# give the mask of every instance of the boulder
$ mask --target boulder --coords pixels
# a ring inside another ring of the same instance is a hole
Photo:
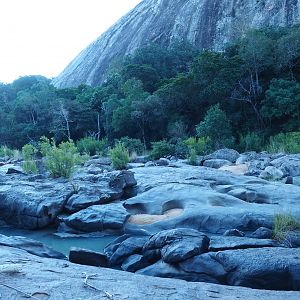
[[[209,159],[204,161],[203,166],[207,167],[212,168],[218,169],[224,166],[228,166],[231,165],[231,162],[227,160],[221,159]]]
[[[244,237],[245,235],[245,233],[237,229],[228,229],[230,230],[226,230],[223,235],[225,236],[229,236]]]
[[[15,175],[5,175],[2,181],[0,177],[0,217],[8,223],[22,228],[31,229],[39,229],[45,227],[54,222],[59,213],[61,213],[68,198],[72,194],[66,181],[52,180],[40,180],[33,182],[27,181],[27,175]]]
[[[149,238],[149,237],[145,236],[143,237],[130,237],[120,243],[113,253],[109,258],[110,267],[111,266],[117,266],[122,265],[125,260],[130,256],[134,254],[140,254],[142,250],[144,245]],[[105,249],[104,251],[107,253]]]
[[[169,166],[170,162],[170,160],[165,158],[160,158],[157,162],[156,160],[156,164],[159,166]]]
[[[123,231],[123,226],[129,215],[121,203],[112,203],[114,204],[100,205],[94,205],[86,209],[82,210],[67,217],[62,220],[68,226],[77,230],[85,232],[95,232],[108,230],[115,231]]]
[[[15,167],[9,167],[7,170],[6,174],[24,174],[24,173],[21,167],[17,166],[13,166]]]
[[[85,265],[95,266],[102,267],[107,267],[108,265],[108,260],[106,255],[105,254],[89,250],[78,248],[73,247],[70,249],[69,256],[69,261],[75,263]]]
[[[260,178],[268,180],[274,180],[274,181],[282,179],[282,178],[284,175],[284,174],[281,170],[276,168],[272,166],[267,166],[265,170],[261,172],[260,177]]]
[[[262,239],[271,239],[273,234],[272,230],[268,228],[264,227],[261,227],[259,228],[250,235],[251,238]]]
[[[2,246],[6,246],[21,249],[29,253],[37,256],[42,257],[61,259],[66,259],[65,255],[47,246],[40,242],[27,238],[19,236],[7,236],[0,234],[0,245]]]
[[[135,254],[130,256],[126,259],[125,259],[121,266],[122,270],[129,272],[135,272],[152,264],[142,255]]]
[[[174,241],[170,244],[164,246],[161,251],[163,261],[171,264],[180,262],[192,257],[203,253],[208,251],[209,237],[202,235],[198,237],[188,237],[178,241]]]
[[[204,160],[217,159],[226,160],[232,162],[230,163],[235,163],[239,157],[240,155],[236,150],[232,149],[228,149],[224,148],[226,149],[222,149],[215,151],[215,152],[204,157]]]

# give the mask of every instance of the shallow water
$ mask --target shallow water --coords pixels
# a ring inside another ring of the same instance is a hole
[[[36,231],[31,231],[27,230],[19,229],[9,226],[0,226],[0,233],[9,236],[21,236],[39,241],[52,248],[68,256],[71,247],[76,247],[102,252],[106,245],[107,245],[118,237],[116,236],[109,236],[87,237],[77,237],[73,235],[70,237],[60,237],[54,234],[56,229],[48,229]]]

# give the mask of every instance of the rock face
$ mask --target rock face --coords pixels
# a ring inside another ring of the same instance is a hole
[[[142,299],[161,300],[195,299],[204,300],[215,298],[224,300],[241,299],[249,299],[272,300],[284,299],[289,300],[298,300],[300,296],[300,292],[276,291],[257,290],[239,287],[233,287],[202,283],[187,282],[180,280],[150,277],[143,276],[120,271],[89,266],[78,265],[60,260],[36,257],[22,250],[0,246],[0,292],[2,299],[24,299],[24,293],[38,299],[60,300],[69,299],[123,299],[138,300]],[[87,282],[94,288],[84,285],[85,275],[90,276]]]
[[[61,88],[77,86],[83,83],[94,86],[102,83],[106,76],[108,68],[114,60],[134,52],[138,48],[151,42],[167,46],[174,41],[187,40],[199,49],[206,48],[221,50],[226,43],[241,36],[247,29],[268,26],[287,26],[300,22],[300,0],[249,0],[245,1],[241,0],[144,0],[139,5],[120,20],[78,55],[53,82],[55,86]]]

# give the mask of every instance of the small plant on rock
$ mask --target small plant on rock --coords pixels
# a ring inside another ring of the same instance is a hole
[[[277,214],[275,217],[273,229],[273,238],[279,241],[284,242],[289,244],[289,235],[294,231],[298,229],[300,229],[300,224],[296,219],[296,218],[290,215],[286,214]]]
[[[112,160],[112,164],[115,169],[120,170],[125,169],[129,161],[129,153],[127,149],[120,143],[118,143],[112,150],[111,148],[110,155]]]
[[[157,142],[153,142],[152,145],[151,157],[154,159],[158,159],[175,154],[175,146],[165,140],[164,140]]]

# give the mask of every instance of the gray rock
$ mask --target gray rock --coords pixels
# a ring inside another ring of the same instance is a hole
[[[8,223],[22,228],[33,229],[37,229],[45,227],[54,222],[59,213],[63,210],[64,205],[71,193],[71,191],[66,183],[53,180],[43,180],[32,182],[25,180],[28,177],[24,175],[8,175],[1,179],[0,180],[0,217]]]
[[[223,285],[217,285],[201,282],[189,282],[167,278],[147,277],[126,272],[96,267],[79,265],[64,261],[53,259],[37,257],[19,249],[0,246],[0,264],[1,268],[0,277],[0,292],[3,299],[21,299],[23,296],[17,291],[2,285],[15,287],[28,294],[37,297],[44,295],[50,300],[77,299],[99,299],[99,293],[83,286],[84,272],[88,275],[94,275],[93,278],[88,279],[88,283],[94,286],[98,290],[105,291],[116,298],[122,294],[121,298],[133,300],[147,299],[156,300],[168,299],[170,300],[187,299],[187,294],[190,299],[206,300],[210,298],[218,297],[224,300],[241,299],[277,300],[281,299],[292,300],[299,300],[300,292],[294,291],[278,291],[258,290],[234,286],[230,287]],[[16,270],[17,266],[21,273],[12,275],[5,273],[5,269]],[[297,264],[293,267],[297,268]],[[66,286],[71,288],[66,289]]]
[[[63,219],[64,223],[68,226],[77,230],[85,232],[95,232],[100,231],[111,230],[122,231],[125,222],[129,216],[128,212],[125,210],[121,203],[112,203],[114,204],[100,205],[95,205],[71,215]]]
[[[135,272],[148,266],[152,264],[144,257],[144,256],[136,254],[129,256],[122,264],[121,268],[125,271],[130,272]]]
[[[187,41],[199,49],[207,49],[222,50],[225,44],[241,37],[248,29],[272,26],[288,26],[299,23],[299,2],[289,1],[283,6],[281,0],[264,0],[263,2],[249,1],[236,2],[236,0],[220,0],[215,2],[200,0],[195,1],[179,0],[174,1],[166,0],[162,1],[152,0],[141,1],[138,6],[121,19],[78,55],[52,83],[58,88],[76,87],[83,83],[94,86],[100,85],[106,78],[109,68],[116,59],[121,58],[150,43],[154,42],[167,47],[175,41]]]
[[[155,249],[160,249],[167,245],[169,245],[175,242],[181,241],[187,239],[185,238],[197,239],[199,238],[198,242],[199,241],[204,242],[204,246],[207,241],[207,237],[205,235],[198,231],[193,229],[185,228],[177,228],[175,229],[165,230],[158,233],[150,237],[149,241],[144,245],[144,251]]]
[[[219,169],[220,167],[229,165],[233,164],[230,161],[222,159],[209,159],[204,161],[203,166],[211,168]]]
[[[263,227],[261,227],[256,230],[256,231],[252,233],[250,237],[252,238],[261,239],[268,239],[272,238],[272,236],[273,234],[271,229]]]
[[[151,161],[147,161],[149,162],[145,163],[145,167],[151,167],[155,166],[155,163]]]
[[[180,262],[192,257],[203,253],[208,251],[209,238],[203,234],[198,237],[186,237],[188,238],[183,237],[182,240],[172,242],[172,243],[164,246],[161,251],[162,255],[162,258],[164,262],[172,264]]]
[[[6,174],[24,174],[24,173],[21,167],[17,166],[12,167],[8,168]]]
[[[115,266],[122,265],[125,259],[134,254],[140,254],[142,250],[144,245],[148,239],[150,237],[129,237],[118,245],[118,246],[113,253],[109,258],[110,267],[111,266]]]
[[[237,229],[229,229],[231,230],[226,230],[224,234],[222,235],[226,236],[230,236],[243,237],[245,236],[245,233]]]
[[[21,249],[29,253],[37,256],[42,257],[61,259],[66,259],[66,256],[59,252],[45,245],[40,242],[27,238],[19,236],[10,236],[10,237],[0,234],[0,246],[6,246]]]
[[[240,155],[236,150],[232,149],[222,149],[215,151],[215,152],[204,157],[204,160],[208,160],[215,159],[225,160],[231,162],[231,163],[235,163],[237,159],[238,159]]]
[[[265,170],[261,172],[260,177],[260,178],[268,180],[281,180],[284,175],[284,174],[281,170],[276,168],[272,166],[267,166]]]
[[[94,266],[103,267],[107,267],[108,265],[108,260],[106,255],[102,253],[97,252],[85,249],[77,248],[73,247],[70,249],[69,256],[69,261],[78,264]]]
[[[236,164],[243,164],[248,162],[252,160],[256,160],[258,159],[260,155],[257,153],[253,151],[249,152],[247,152],[240,154],[239,158],[236,160]]]
[[[276,241],[271,240],[267,239],[256,239],[244,237],[226,236],[212,236],[211,238],[210,236],[210,241],[208,251],[214,252],[227,250],[232,249],[239,249],[254,248],[271,247],[275,247],[279,245]]]
[[[269,163],[273,166],[280,169],[283,172],[284,176],[290,176],[294,177],[296,176],[300,176],[300,157],[296,155],[288,155],[281,157],[274,160]]]
[[[157,162],[156,160],[156,164],[159,166],[169,166],[170,162],[170,160],[165,158],[160,158]]]

